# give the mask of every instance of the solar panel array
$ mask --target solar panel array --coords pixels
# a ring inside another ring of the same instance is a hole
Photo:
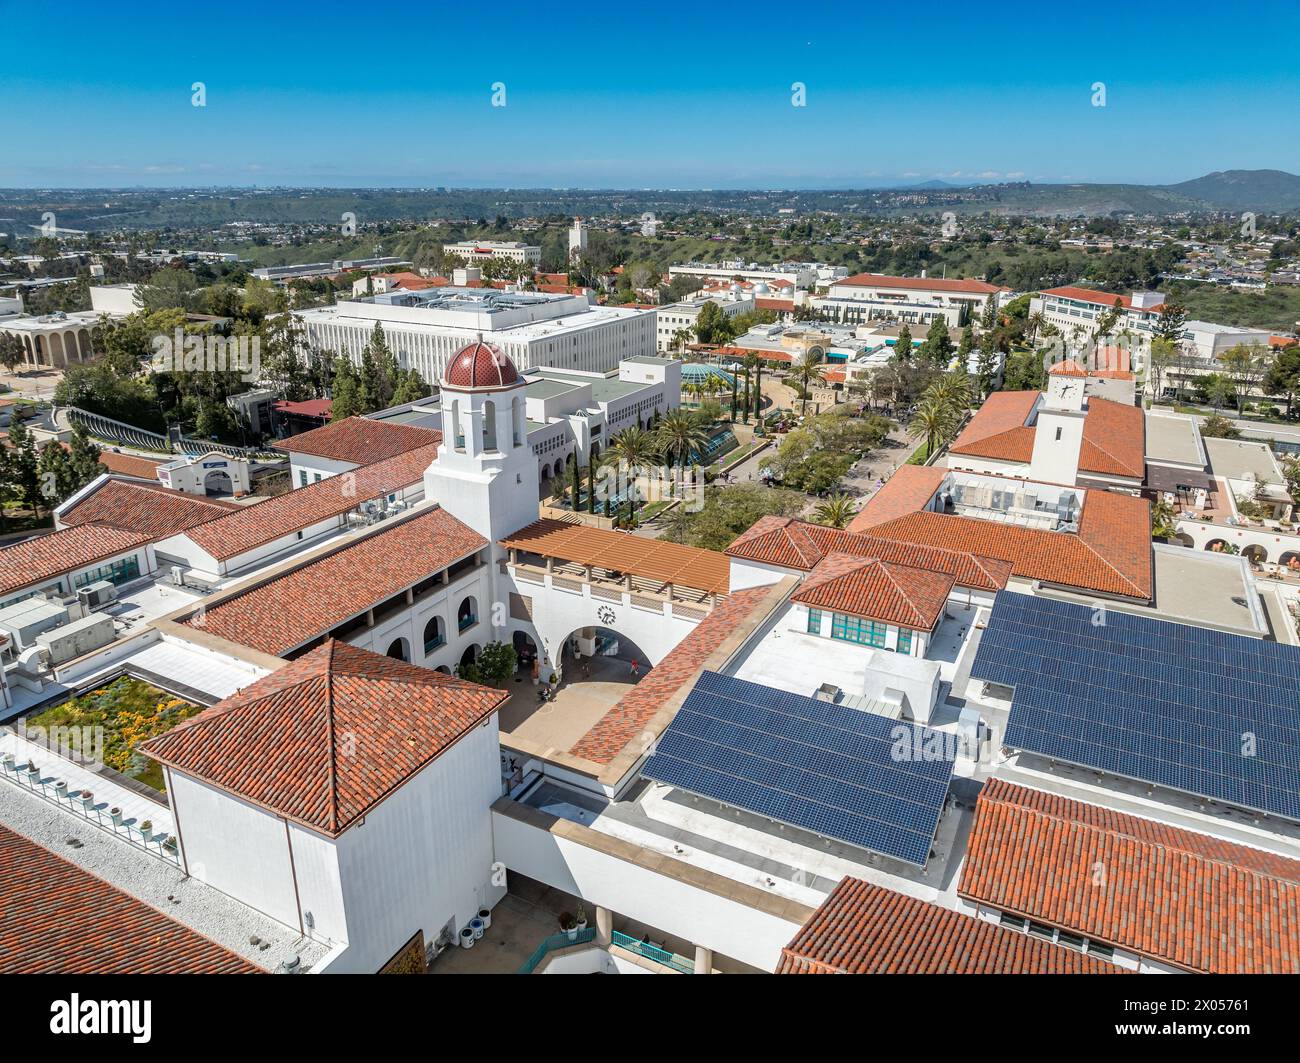
[[[707,671],[702,674],[641,772],[646,778],[922,867],[927,861],[953,771],[951,751],[938,731]]]
[[[1126,613],[1004,591],[998,595],[971,670],[971,677],[1016,688],[1004,742],[1009,747],[1256,810],[1300,820],[1300,648]]]

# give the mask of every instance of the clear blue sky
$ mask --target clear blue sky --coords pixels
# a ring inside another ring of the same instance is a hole
[[[0,187],[244,184],[649,187],[856,187],[930,180],[1178,181],[1220,169],[1276,168],[1300,173],[1300,4],[1286,3],[962,3],[836,4],[761,0],[682,6],[643,4],[279,2],[58,3],[0,0]],[[807,107],[790,106],[794,81],[807,85]],[[507,107],[491,107],[492,83],[505,83]],[[191,84],[206,84],[207,106],[191,106]],[[1092,84],[1106,83],[1106,107],[1091,106]]]

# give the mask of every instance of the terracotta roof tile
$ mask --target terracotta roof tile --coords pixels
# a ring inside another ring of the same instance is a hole
[[[293,454],[303,454],[362,465],[367,465],[440,442],[442,432],[416,426],[386,422],[355,415],[276,442],[275,447]]]
[[[1206,835],[994,779],[981,792],[958,892],[972,901],[1037,920],[1190,971],[1218,973],[1300,973],[1300,862]]]
[[[930,291],[940,291],[987,295],[1006,290],[999,286],[975,279],[957,279],[905,277],[868,273],[864,273],[832,281],[831,286],[856,286],[886,288],[900,288]]]
[[[642,732],[653,717],[676,693],[693,683],[719,644],[756,610],[772,591],[770,586],[762,586],[734,592],[721,602],[671,651],[638,682],[636,686],[604,715],[570,750],[573,755],[601,764],[609,763]]]
[[[1012,571],[1010,562],[981,556],[962,550],[915,545],[810,523],[789,517],[765,516],[729,545],[725,552],[731,557],[810,572],[828,553],[841,552],[951,575],[957,585],[978,590],[999,590],[1005,588]]]
[[[1041,295],[1058,297],[1113,308],[1118,300],[1121,307],[1126,310],[1133,310],[1131,295],[1118,295],[1075,286],[1063,286],[1042,291]],[[1137,309],[1137,313],[1159,313],[1163,304],[1152,307]]]
[[[147,484],[125,480],[108,479],[95,490],[58,515],[60,523],[67,527],[95,524],[144,533],[156,539],[176,534],[241,508],[238,504],[215,499],[209,499],[164,487],[160,484]]]
[[[216,560],[224,561],[320,522],[348,513],[364,502],[392,493],[419,482],[428,466],[436,459],[438,445],[430,444],[342,475],[333,476],[233,512],[195,527],[184,534]]]
[[[487,541],[439,507],[377,531],[336,552],[211,607],[187,623],[215,636],[279,657],[369,607],[379,603],[487,545]]]
[[[899,467],[886,482],[866,503],[849,525],[849,531],[861,533],[871,531],[875,526],[916,512],[927,505],[948,475],[948,469],[939,467],[906,464]]]
[[[777,974],[1080,974],[1119,973],[1121,968],[1080,953],[853,877],[844,877],[782,953]]]
[[[498,708],[508,694],[332,640],[137,748],[165,765],[330,836],[337,836]]]
[[[845,553],[833,553],[824,558],[809,574],[791,599],[812,607],[867,618],[927,632],[932,630],[942,615],[947,598],[954,585],[953,576]]]
[[[1140,407],[1094,396],[1088,399],[1079,466],[1082,471],[1132,478],[1142,480],[1145,476],[1145,416]]]
[[[109,472],[155,481],[157,480],[156,470],[163,462],[128,454],[101,449],[99,453],[99,462]]]
[[[138,974],[259,973],[257,967],[150,906],[11,830],[0,827],[0,907],[0,964],[7,974]]]
[[[154,536],[140,532],[93,525],[86,525],[59,531],[0,549],[0,594],[50,581],[73,570],[122,554],[150,542]]]

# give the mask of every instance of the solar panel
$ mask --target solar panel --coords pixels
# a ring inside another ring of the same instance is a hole
[[[998,595],[971,670],[972,678],[1015,688],[1004,744],[1009,747],[1260,811],[1300,820],[1300,648],[1108,609],[1003,591]]]
[[[927,728],[711,672],[704,671],[642,770],[643,777],[922,867],[927,860],[953,771],[951,743],[943,735]]]

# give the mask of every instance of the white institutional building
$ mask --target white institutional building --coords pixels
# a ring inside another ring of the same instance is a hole
[[[307,349],[335,351],[358,363],[377,323],[382,325],[386,340],[401,367],[416,369],[427,383],[440,380],[453,354],[481,335],[521,369],[537,366],[592,372],[612,371],[624,359],[655,354],[655,311],[595,306],[583,295],[550,294],[481,288],[444,287],[412,292],[394,291],[366,299],[339,302],[332,306],[295,312],[304,325]]]
[[[443,248],[444,253],[457,256],[472,264],[494,258],[503,259],[535,268],[540,265],[541,255],[541,247],[536,245],[529,245],[519,241],[486,241],[467,241],[445,244]]]
[[[117,961],[159,971],[452,971],[508,939],[489,924],[512,916],[497,904],[521,879],[572,899],[567,916],[512,963],[521,973],[685,973],[859,970],[1058,972],[1300,970],[1300,938],[1274,937],[1300,888],[1300,816],[1266,790],[1207,802],[1204,785],[1142,774],[1218,728],[1149,728],[1109,762],[1042,744],[1066,728],[1015,727],[1027,713],[1110,711],[1119,664],[1132,687],[1187,681],[1167,659],[1191,660],[1202,696],[1181,688],[1161,706],[1172,718],[1196,696],[1201,714],[1225,711],[1212,694],[1242,653],[1270,679],[1252,689],[1272,715],[1295,710],[1300,647],[1248,622],[1262,595],[1243,560],[1151,545],[1148,502],[1107,488],[1063,486],[1099,407],[1081,400],[1079,378],[1059,372],[1036,405],[1033,441],[1011,416],[998,434],[1042,480],[905,464],[844,530],[782,516],[764,516],[721,552],[540,515],[539,457],[531,441],[529,376],[486,335],[454,351],[439,378],[440,430],[351,417],[291,440],[302,487],[241,507],[104,476],[60,512],[55,534],[0,551],[0,599],[22,585],[52,592],[2,620],[28,648],[1,669],[5,721],[129,677],[199,711],[139,743],[139,759],[163,773],[159,792],[43,743],[34,729],[0,731],[0,846],[9,860],[0,895],[14,911],[19,893],[56,881],[69,901],[36,914],[5,957],[18,970],[101,970]],[[1085,913],[1046,908],[1042,897],[1124,844],[1106,902]],[[139,928],[117,952],[88,952],[104,934],[54,934],[72,921],[126,908]],[[73,604],[63,596],[111,551],[148,551],[159,573],[99,571]],[[514,646],[522,667],[493,687],[467,678],[498,644]],[[82,652],[44,653],[83,636],[86,623],[113,629]],[[1238,780],[1254,769],[1222,756],[1220,773]],[[1047,700],[1054,676],[1069,676],[1071,697]]]

